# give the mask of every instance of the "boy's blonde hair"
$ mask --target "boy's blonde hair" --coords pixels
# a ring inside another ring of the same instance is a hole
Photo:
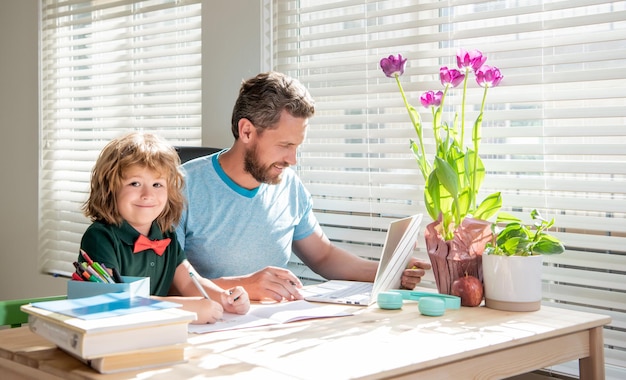
[[[83,213],[93,221],[102,221],[110,224],[121,225],[123,220],[117,208],[116,194],[122,185],[123,174],[130,166],[137,165],[156,172],[166,178],[168,195],[168,200],[162,213],[158,216],[156,220],[162,232],[174,231],[174,226],[180,219],[186,201],[182,192],[184,181],[183,176],[179,169],[180,159],[175,149],[163,139],[154,134],[133,132],[113,140],[106,145],[101,152],[92,172],[89,198],[82,207]]]

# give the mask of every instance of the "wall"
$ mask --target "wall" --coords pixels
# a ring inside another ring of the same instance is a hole
[[[0,253],[0,300],[61,294],[66,294],[66,280],[38,273],[38,148],[39,144],[38,91],[38,0],[21,0],[17,1],[0,1],[0,130],[2,134],[0,141],[0,165],[3,183],[0,187],[0,212],[4,220],[0,226],[0,239],[2,246]],[[230,114],[241,80],[252,76],[261,71],[261,53],[260,34],[262,0],[239,0],[231,2],[203,0],[203,144],[222,147],[230,146],[232,139],[230,132]]]
[[[38,74],[38,0],[27,0],[25,1],[0,1],[0,88],[0,127],[3,135],[0,141],[0,164],[3,181],[0,194],[1,215],[4,219],[0,228],[0,238],[2,242],[0,273],[0,299],[11,299],[42,295],[64,294],[66,288],[62,280],[38,274],[38,204]]]
[[[228,147],[232,145],[233,139],[230,127],[231,113],[242,80],[254,76],[260,72],[261,62],[261,13],[263,1],[254,0],[212,1],[210,7],[203,5],[203,55],[202,59],[203,95],[202,117],[203,127],[203,145],[214,147]],[[211,1],[205,0],[205,5]]]

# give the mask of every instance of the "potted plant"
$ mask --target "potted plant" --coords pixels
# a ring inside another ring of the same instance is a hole
[[[499,69],[485,64],[487,57],[477,50],[467,51],[460,48],[456,56],[458,69],[450,69],[444,65],[439,72],[440,82],[445,87],[443,91],[427,91],[420,98],[421,104],[432,111],[432,130],[435,147],[430,160],[424,142],[424,126],[418,112],[408,101],[399,78],[404,73],[406,61],[400,54],[381,59],[380,66],[386,76],[395,79],[417,136],[417,140],[410,139],[410,148],[414,154],[419,169],[424,179],[424,198],[425,206],[433,221],[425,230],[426,245],[439,292],[445,294],[451,294],[451,287],[455,280],[466,275],[475,276],[482,281],[481,256],[486,243],[491,240],[490,218],[498,212],[502,204],[501,194],[497,191],[478,202],[478,194],[485,175],[485,168],[479,154],[481,131],[487,92],[489,88],[497,86],[503,77]],[[469,76],[473,72],[477,84],[484,89],[480,111],[471,129],[471,144],[465,145],[465,102]],[[449,90],[463,84],[460,117],[456,111],[452,123],[443,122],[444,103]]]
[[[549,221],[543,218],[537,210],[532,210],[530,216],[534,222],[532,225],[524,224],[519,218],[504,212],[499,214],[496,221],[492,226],[493,238],[487,245],[482,257],[485,306],[499,310],[514,311],[533,311],[540,309],[542,296],[541,287],[541,271],[543,263],[543,255],[552,254],[560,254],[564,252],[564,245],[547,231],[554,225],[554,218]]]

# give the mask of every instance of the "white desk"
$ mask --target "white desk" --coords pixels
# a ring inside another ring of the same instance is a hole
[[[103,379],[134,378],[161,379],[183,378],[238,379],[261,378],[284,379],[379,379],[384,378],[455,379],[500,379],[572,360],[580,359],[580,379],[598,380],[604,378],[603,326],[611,321],[607,316],[543,307],[539,311],[518,313],[497,311],[483,307],[448,310],[443,317],[428,317],[420,315],[415,302],[406,301],[403,310],[380,310],[375,306],[363,310],[354,316],[303,321],[286,324],[189,336],[188,363],[162,368],[138,377],[138,372],[128,372],[116,375],[100,375],[44,342],[25,327],[0,332],[0,361],[0,368],[16,372],[36,373],[33,378],[42,380],[51,375],[66,379]]]

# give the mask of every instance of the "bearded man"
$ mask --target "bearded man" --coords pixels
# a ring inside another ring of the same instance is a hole
[[[179,241],[189,260],[201,276],[210,279],[223,289],[244,286],[251,300],[271,299],[277,301],[302,299],[301,281],[286,267],[292,252],[315,272],[327,279],[336,279],[373,282],[378,266],[377,262],[361,258],[334,245],[323,232],[314,214],[311,196],[290,166],[295,165],[297,149],[305,140],[308,123],[315,111],[314,102],[308,91],[299,81],[277,72],[266,72],[243,82],[232,113],[231,128],[235,140],[231,148],[186,162],[183,167],[187,205],[176,231]],[[431,264],[412,258],[408,268],[403,271],[401,286],[413,290]]]

